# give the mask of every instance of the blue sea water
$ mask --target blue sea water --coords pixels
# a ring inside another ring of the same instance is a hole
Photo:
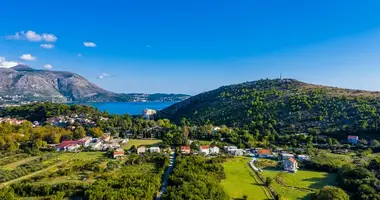
[[[138,115],[142,113],[142,110],[147,108],[149,109],[160,110],[165,108],[177,102],[104,102],[102,103],[86,103],[86,105],[89,105],[97,108],[102,111],[106,111],[111,114],[121,114]]]

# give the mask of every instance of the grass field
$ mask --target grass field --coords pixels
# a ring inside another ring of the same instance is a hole
[[[78,155],[76,155],[75,159],[77,159],[85,161],[94,160],[105,156],[105,152],[82,152],[78,153]]]
[[[158,145],[162,143],[162,140],[136,140],[132,139],[131,141],[130,139],[124,147],[124,149],[129,149],[134,145],[136,147],[140,146],[141,145],[148,145],[146,146],[153,145]]]
[[[40,156],[31,156],[33,157],[29,157],[16,162],[10,163],[1,167],[1,169],[9,170],[13,170],[17,167],[28,162],[33,160],[39,157]]]
[[[233,199],[238,199],[243,197],[243,195],[247,195],[249,199],[253,200],[257,200],[270,199],[265,192],[268,192],[267,189],[258,182],[259,179],[257,178],[252,169],[248,166],[249,158],[239,157],[235,158],[228,159],[223,165],[225,170],[226,175],[226,179],[222,181],[222,185],[232,200]]]
[[[323,187],[327,185],[336,185],[336,174],[332,173],[321,172],[305,170],[299,170],[295,173],[291,173],[285,172],[274,167],[268,167],[263,169],[261,173],[264,177],[269,177],[273,178],[273,186],[277,193],[289,199],[308,199],[310,194],[314,191]],[[302,189],[296,189],[298,188],[304,188]]]

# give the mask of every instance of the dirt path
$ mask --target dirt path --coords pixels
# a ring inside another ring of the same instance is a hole
[[[63,164],[70,162],[70,160],[74,158],[78,153],[77,153],[68,159],[69,160],[58,162],[58,163],[46,168],[39,171],[37,171],[27,175],[14,179],[0,184],[0,189],[1,189],[6,186],[9,185],[16,183],[21,181],[32,177],[45,172],[55,168]]]

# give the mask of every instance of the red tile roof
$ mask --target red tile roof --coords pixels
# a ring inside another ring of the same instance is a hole
[[[201,149],[209,149],[209,146],[205,145],[200,146]]]
[[[61,148],[63,148],[68,146],[75,145],[75,144],[82,145],[83,143],[83,141],[73,140],[65,140],[67,141],[63,141],[56,147]]]
[[[259,151],[258,149],[258,154],[263,154],[270,155],[273,153],[268,149],[260,149]]]
[[[124,151],[116,151],[114,152],[113,153],[114,156],[120,155],[124,155]]]

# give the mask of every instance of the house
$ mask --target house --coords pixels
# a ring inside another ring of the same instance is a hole
[[[92,150],[102,150],[103,148],[103,146],[102,143],[103,145],[102,141],[98,140],[94,140],[94,141],[90,143],[89,148],[90,146]]]
[[[359,138],[358,136],[349,135],[347,138],[347,142],[351,144],[358,144]]]
[[[78,144],[71,144],[65,147],[65,151],[73,152],[79,150],[79,148],[82,146]]]
[[[153,117],[156,113],[156,110],[150,109],[144,109],[142,112],[143,117],[147,119],[153,119]]]
[[[85,137],[83,138],[78,140],[81,144],[81,145],[85,147],[89,147],[91,143],[92,139],[92,137]]]
[[[290,158],[294,158],[294,156],[295,155],[291,154],[284,152],[286,153],[281,153],[282,159],[282,160],[286,160]]]
[[[103,141],[108,142],[112,139],[111,138],[110,134],[104,134],[101,138]]]
[[[210,147],[207,145],[201,145],[199,149],[200,154],[201,153],[204,153],[206,155],[210,154]]]
[[[158,147],[150,147],[149,150],[150,153],[160,153],[160,148]]]
[[[118,149],[114,151],[113,154],[113,158],[115,159],[123,157],[125,154],[124,155],[124,150],[122,149]]]
[[[209,148],[210,154],[219,154],[219,148],[216,146],[212,146]]]
[[[58,145],[56,146],[56,150],[59,151],[75,151],[79,149],[80,147],[81,146],[79,141],[75,140],[65,140],[67,141],[63,141]]]
[[[146,152],[146,147],[145,146],[141,146],[137,148],[137,154],[140,154],[138,155],[143,154]]]
[[[182,154],[190,154],[191,153],[191,149],[190,146],[181,146],[180,149]]]
[[[237,149],[237,147],[235,146],[224,146],[223,149],[224,147],[224,151],[228,153]]]
[[[310,156],[306,155],[298,155],[297,157],[299,161],[310,161],[310,159],[311,161]]]
[[[285,171],[293,172],[297,172],[298,168],[298,164],[297,161],[293,158],[289,158],[285,160],[284,159],[283,166]]]
[[[273,154],[272,154],[271,150],[267,149],[260,149],[258,150],[257,151],[258,157],[263,158],[273,158]]]
[[[242,149],[235,149],[228,152],[233,156],[243,156],[245,153],[246,152]]]

